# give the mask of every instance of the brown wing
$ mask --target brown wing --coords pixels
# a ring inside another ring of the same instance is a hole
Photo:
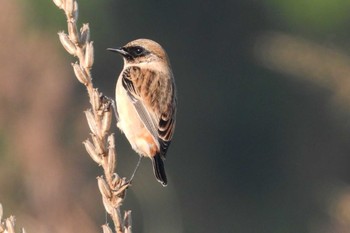
[[[122,77],[122,83],[132,101],[141,120],[153,136],[160,144],[160,153],[164,158],[170,144],[174,131],[176,120],[176,103],[177,105],[175,86],[172,78],[167,74],[162,73],[147,69],[141,69],[133,65],[125,70]]]

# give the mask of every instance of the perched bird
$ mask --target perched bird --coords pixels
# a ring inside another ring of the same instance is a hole
[[[118,121],[117,125],[125,135],[133,148],[140,156],[140,161],[142,156],[149,157],[152,161],[154,174],[156,178],[164,187],[168,184],[163,162],[173,136],[176,120],[176,112],[177,106],[176,89],[174,79],[167,54],[163,48],[157,43],[148,39],[139,39],[130,42],[120,48],[113,49],[109,48],[108,50],[116,52],[122,55],[124,62],[124,67],[118,79],[116,87],[116,100],[117,114]]]

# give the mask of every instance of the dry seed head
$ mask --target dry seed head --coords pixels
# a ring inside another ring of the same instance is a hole
[[[101,177],[97,177],[99,190],[100,190],[101,194],[107,198],[111,198],[111,192],[109,187],[106,181]]]
[[[13,226],[15,225],[15,220],[16,222],[15,216],[11,215],[8,219],[11,221]]]
[[[96,135],[92,134],[91,135],[93,141],[93,145],[94,143],[96,154],[97,152],[99,156],[105,156],[105,147],[102,140],[99,139]],[[101,163],[103,162],[101,159]]]
[[[115,143],[114,134],[113,133],[109,135],[107,139],[108,145],[108,149],[113,149],[114,151],[115,147]]]
[[[124,233],[132,233],[132,231],[131,226],[126,227],[124,229]]]
[[[88,70],[84,69],[83,71],[87,78],[90,83],[91,83],[92,79],[91,76],[91,72]]]
[[[68,22],[68,29],[69,37],[74,44],[78,44],[79,42],[79,33],[77,28],[76,23],[74,19],[72,19],[72,20]]]
[[[7,230],[8,233],[15,233],[14,226],[14,224],[11,220],[11,218],[7,218],[5,221],[6,226]]]
[[[69,54],[74,55],[72,56],[76,56],[76,47],[74,43],[70,40],[67,34],[63,32],[59,32],[59,34],[58,32],[59,38],[63,46]]]
[[[94,111],[98,111],[98,108],[99,110],[101,104],[100,99],[101,101],[100,96],[100,92],[99,94],[98,89],[95,88],[93,92],[93,103],[92,101],[93,109]]]
[[[122,205],[123,201],[123,200],[124,199],[119,197],[115,199],[113,203],[114,208],[118,208]]]
[[[2,204],[0,202],[0,224],[2,222],[3,212]]]
[[[131,211],[129,210],[127,211],[125,211],[124,214],[124,221],[125,233],[128,232],[132,233],[131,232],[132,220],[131,215]]]
[[[126,210],[128,211],[124,211],[124,222],[131,222],[131,210]]]
[[[106,225],[102,225],[103,233],[113,233],[111,229],[108,225],[104,224]]]
[[[109,148],[108,155],[108,166],[109,174],[113,174],[113,173],[115,169],[116,159],[114,147],[113,149],[111,148]]]
[[[109,173],[112,175],[115,169],[116,163],[116,156],[114,144],[114,137],[112,133],[111,135],[109,135],[107,140],[109,145],[108,146],[108,165]],[[112,184],[114,185],[113,181]]]
[[[85,76],[88,81],[88,83],[91,83],[92,78],[91,80],[91,74],[89,70],[84,68],[85,67],[81,67],[82,71],[83,72]]]
[[[77,63],[72,63],[73,68],[75,75],[79,81],[80,82],[86,86],[88,82],[88,80],[85,73],[83,71],[78,63],[76,62]]]
[[[73,18],[75,21],[75,23],[78,19],[78,12],[79,14],[78,9],[78,5],[77,1],[74,1],[73,17]]]
[[[120,197],[120,198],[124,198],[125,196],[126,189],[129,187],[129,184],[124,184],[120,183],[123,184],[119,186],[116,192],[113,193],[114,195]]]
[[[90,33],[89,24],[87,23],[88,24],[83,24],[83,25],[80,30],[80,35],[81,33],[80,37],[81,43],[83,46],[88,42],[89,42],[90,38]]]
[[[113,190],[114,189],[117,187],[119,187],[120,182],[121,184],[121,178],[117,175],[119,174],[114,173],[114,177],[112,181]]]
[[[113,219],[118,218],[121,224],[122,224],[122,217],[119,209],[113,208],[112,211],[111,215],[114,217],[112,217]]]
[[[107,133],[110,128],[112,119],[112,113],[110,107],[109,110],[104,112],[103,113],[101,124],[101,127],[102,135],[108,134]]]
[[[104,196],[102,196],[102,199],[104,207],[107,213],[111,214],[114,208],[112,207],[109,199],[108,199]]]
[[[74,5],[74,0],[65,0],[65,11],[68,19],[72,18],[73,17]]]
[[[110,134],[107,139],[109,146],[109,148],[113,148],[114,150],[115,146],[115,141],[114,134]]]
[[[92,66],[94,62],[94,50],[93,43],[92,41],[87,43],[86,42],[85,55],[85,67],[90,69]]]
[[[91,111],[91,109],[90,109],[86,111],[85,112],[85,113],[88,123],[90,129],[93,134],[98,135],[98,131],[96,122],[94,118],[94,116]]]
[[[55,4],[58,8],[63,9],[65,3],[64,0],[53,0]]]
[[[100,165],[101,165],[102,161],[100,156],[99,155],[96,151],[96,150],[94,146],[91,142],[92,141],[87,140],[83,142],[84,145],[86,150],[90,156],[94,161]]]

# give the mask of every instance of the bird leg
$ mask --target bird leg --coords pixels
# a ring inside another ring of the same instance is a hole
[[[129,185],[132,181],[138,169],[142,159],[142,156],[140,155],[138,162],[131,176],[131,177],[127,183],[129,183]]]
[[[116,120],[117,124],[119,121],[119,116],[117,110],[116,104],[114,100],[112,98],[105,96],[105,98],[106,98],[110,101],[112,108],[113,106],[114,113]]]

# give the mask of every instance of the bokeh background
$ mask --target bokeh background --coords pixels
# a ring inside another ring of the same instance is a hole
[[[178,88],[179,104],[176,133],[166,161],[166,168],[170,181],[166,189],[154,180],[150,162],[144,159],[122,208],[133,210],[133,232],[179,232],[306,233],[345,233],[350,231],[350,0],[270,0],[202,1],[118,0],[92,1],[80,0],[80,24],[89,22],[95,47],[94,83],[104,94],[113,97],[116,78],[122,68],[122,58],[104,50],[109,47],[118,47],[136,38],[152,38],[164,46],[170,57]],[[103,173],[87,155],[81,142],[90,136],[83,111],[89,107],[86,91],[75,79],[70,63],[76,60],[65,53],[59,42],[57,32],[66,29],[65,15],[49,0],[1,0],[0,19],[0,200],[7,216],[16,214],[17,226],[24,226],[28,232],[99,232],[106,219],[95,177]],[[138,158],[120,132],[115,127],[118,157],[118,174],[130,177]]]

